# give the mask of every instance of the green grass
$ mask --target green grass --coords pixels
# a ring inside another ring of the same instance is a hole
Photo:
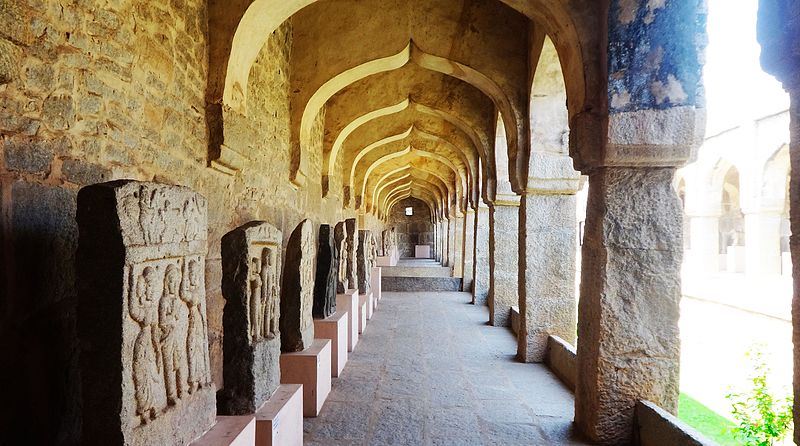
[[[733,422],[718,414],[694,399],[681,392],[679,400],[678,418],[711,439],[723,446],[735,446],[740,445],[743,443],[738,441],[731,431],[734,426]]]

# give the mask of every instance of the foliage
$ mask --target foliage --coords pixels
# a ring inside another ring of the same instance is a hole
[[[771,393],[767,383],[769,369],[759,348],[751,348],[746,354],[750,359],[753,370],[751,377],[752,388],[743,393],[730,393],[725,397],[731,401],[733,415],[738,425],[732,429],[734,434],[749,446],[771,446],[782,439],[792,429],[792,396],[778,397]]]
[[[680,419],[692,427],[696,429],[705,436],[722,446],[738,446],[742,443],[733,435],[732,430],[734,426],[733,422],[722,416],[688,395],[682,392],[679,399],[679,408],[678,415]]]

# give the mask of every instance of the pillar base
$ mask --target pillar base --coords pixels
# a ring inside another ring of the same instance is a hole
[[[213,427],[200,438],[191,443],[191,446],[251,446],[255,444],[256,438],[256,421],[254,416],[250,415],[242,416],[218,416]]]
[[[368,305],[370,305],[369,300],[369,295],[359,295],[359,301],[358,305],[359,309],[358,316],[358,334],[363,334],[365,329],[368,318],[368,311],[369,313]]]
[[[303,442],[303,386],[299,384],[281,384],[271,398],[256,412],[256,427],[255,446],[302,446]]]
[[[337,308],[347,311],[348,329],[349,334],[347,346],[348,352],[353,352],[358,342],[358,326],[359,310],[357,290],[346,290],[345,294],[337,294]]]
[[[317,417],[331,389],[331,341],[327,339],[315,339],[310,347],[300,352],[282,353],[280,358],[281,374],[281,384],[303,384],[303,417]]]
[[[331,377],[339,377],[348,359],[348,312],[344,310],[339,310],[333,315],[325,319],[318,319],[314,320],[315,336],[321,339],[330,339],[332,344],[331,363]]]
[[[382,292],[381,288],[382,284],[382,267],[373,267],[371,274],[371,288],[375,298],[375,306],[377,309],[377,302],[382,299]]]

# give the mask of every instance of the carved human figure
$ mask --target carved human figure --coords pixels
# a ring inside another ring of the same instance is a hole
[[[140,328],[134,343],[132,367],[135,390],[135,397],[137,405],[136,413],[144,424],[157,417],[158,411],[156,393],[160,384],[161,362],[158,351],[157,320],[157,285],[158,279],[156,270],[149,266],[144,268],[139,276],[135,280],[133,296],[129,297],[129,312],[132,319],[137,322]]]
[[[263,284],[263,280],[261,276],[261,260],[257,257],[253,257],[251,260],[249,284],[247,288],[250,322],[250,338],[254,342],[260,339],[262,335],[262,328],[264,324],[264,316],[262,302]]]
[[[275,285],[275,277],[273,255],[272,249],[268,248],[264,248],[262,252],[260,276],[263,284],[261,292],[261,313],[262,323],[260,332],[264,338],[270,339],[275,336],[273,330],[278,328],[273,327],[273,315],[275,308],[275,302],[277,298],[277,291]]]
[[[200,266],[196,260],[191,260],[188,264],[188,279],[181,296],[189,308],[187,344],[188,368],[188,390],[191,394],[208,382],[208,376],[209,372],[205,350],[207,342],[207,331],[203,305],[203,285],[200,280]]]
[[[170,264],[166,270],[164,281],[164,290],[159,305],[159,316],[158,325],[160,333],[160,346],[163,364],[167,401],[169,405],[174,405],[183,395],[185,380],[183,369],[184,348],[180,343],[181,309],[182,303],[179,298],[179,292],[181,280],[181,274],[176,265]]]
[[[300,267],[301,307],[300,311],[301,321],[301,328],[305,329],[309,327],[313,319],[312,312],[314,279],[313,256],[313,231],[306,231],[301,242],[301,247],[302,257]]]
[[[342,239],[340,243],[339,250],[339,256],[338,281],[343,284],[345,290],[350,287],[347,276],[347,260],[348,256],[347,249],[347,244],[345,239]]]
[[[369,246],[370,250],[369,251],[369,264],[370,268],[375,268],[377,265],[377,259],[378,253],[377,244],[374,236],[370,233]]]

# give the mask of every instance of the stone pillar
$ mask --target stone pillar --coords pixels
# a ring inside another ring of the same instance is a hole
[[[791,226],[790,247],[792,262],[792,270],[794,285],[793,290],[792,311],[794,358],[793,364],[794,376],[793,382],[794,396],[794,426],[800,425],[800,316],[800,265],[800,168],[791,168],[790,173],[790,222]],[[792,166],[800,166],[800,84],[791,93],[791,107],[790,111],[791,123],[790,158]],[[800,445],[800,429],[795,429],[794,438],[795,444]]]
[[[518,256],[519,230],[519,196],[509,195],[497,198],[490,208],[490,232],[489,241],[490,251],[489,262],[490,270],[489,277],[490,283],[488,299],[490,317],[489,321],[492,326],[509,326],[511,307],[517,305],[519,300],[518,282],[519,266]]]
[[[761,210],[757,212],[745,212],[745,273],[750,274],[781,274],[780,230],[782,217],[780,211],[767,211]]]
[[[455,268],[456,258],[456,237],[457,217],[453,216],[448,220],[448,232],[447,241],[448,239],[447,255],[448,261],[447,266]]]
[[[487,303],[490,286],[490,269],[489,265],[490,251],[489,246],[490,222],[490,211],[487,206],[481,203],[475,214],[475,221],[474,264],[473,269],[474,281],[472,290],[473,298],[473,304],[478,304],[483,305]]]
[[[464,258],[464,216],[458,216],[453,221],[454,230],[453,231],[454,235],[453,260],[453,271],[452,276],[455,278],[463,278]]]
[[[464,220],[464,261],[463,274],[462,291],[471,293],[474,280],[475,238],[475,222],[476,212],[472,209],[467,209],[467,210]]]
[[[714,273],[719,272],[720,259],[719,234],[719,215],[689,215],[689,235],[691,242],[690,248],[687,252],[687,265],[693,271],[705,273]]]
[[[677,410],[679,390],[679,364],[680,352],[678,324],[681,292],[680,271],[682,256],[682,213],[680,201],[672,185],[675,168],[605,168],[591,171],[584,245],[579,309],[575,422],[592,440],[605,444],[627,443],[632,436],[634,404],[645,398],[673,413]]]
[[[536,166],[550,166],[546,171],[530,170],[538,174],[538,178],[529,178],[527,194],[521,198],[519,213],[519,296],[520,321],[518,335],[518,359],[524,362],[542,362],[545,356],[548,336],[555,335],[574,345],[576,341],[575,263],[577,243],[576,200],[575,194],[579,186],[580,174],[572,169],[571,161],[567,156],[547,153],[533,153],[532,164]]]

